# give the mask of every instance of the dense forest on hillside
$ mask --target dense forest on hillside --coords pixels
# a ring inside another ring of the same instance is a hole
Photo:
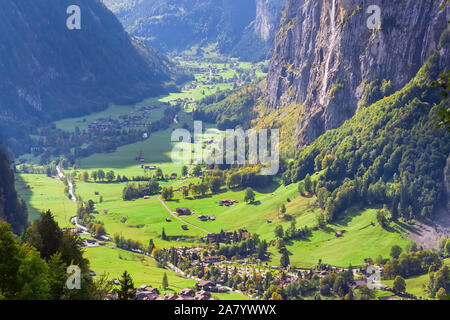
[[[1,149],[0,152],[0,220],[6,221],[11,225],[12,229],[15,233],[20,234],[28,224],[28,217],[26,204],[22,201],[18,199],[14,184],[14,174],[10,166],[9,161]]]
[[[62,230],[55,221],[51,211],[42,213],[39,219],[34,222],[22,235],[19,240],[12,232],[10,225],[6,222],[0,220],[0,300],[8,299],[15,300],[78,300],[105,299],[108,287],[103,278],[93,280],[89,272],[89,261],[83,257],[83,251],[80,247],[81,240],[78,235]],[[80,273],[80,284],[78,290],[71,290],[66,283],[69,277],[68,266],[78,266]]]
[[[261,91],[258,86],[253,86],[244,88],[232,94],[219,94],[206,98],[199,102],[198,108],[194,111],[193,115],[195,120],[201,120],[210,123],[217,123],[217,128],[221,130],[232,129],[239,125],[245,128],[249,128],[251,120],[255,118],[256,114],[251,109],[257,104],[258,100],[261,95]]]

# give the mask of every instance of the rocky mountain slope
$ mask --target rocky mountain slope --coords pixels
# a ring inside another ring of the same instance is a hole
[[[359,107],[363,108],[401,88],[415,75],[432,51],[436,50],[441,34],[447,27],[447,19],[448,9],[439,12],[439,4],[431,0],[418,1],[414,0],[401,0],[397,1],[377,0],[372,1],[362,0],[355,1],[347,0],[287,0],[275,38],[267,82],[267,89],[264,99],[265,106],[274,109],[283,108],[294,103],[299,105],[300,110],[295,133],[298,145],[308,144],[327,130],[339,127],[344,121],[352,116]],[[380,10],[380,29],[370,29],[376,17],[375,11],[370,10],[372,5],[377,5]]]
[[[27,151],[21,149],[26,139],[26,133],[43,121],[85,114],[106,107],[110,102],[127,103],[164,92],[162,83],[169,80],[167,61],[164,57],[151,50],[147,50],[141,45],[136,48],[118,20],[99,0],[49,0],[25,1],[3,0],[0,14],[0,133],[4,134],[8,143],[18,153]],[[65,24],[69,16],[66,12],[69,5],[78,5],[81,9],[81,30],[69,30]]]
[[[102,0],[119,18],[128,32],[134,36],[140,37],[159,49],[167,52],[188,50],[192,47],[199,46],[205,46],[212,43],[218,43],[218,48],[221,53],[230,54],[240,57],[245,60],[258,60],[267,58],[282,7],[286,0],[147,0],[139,1],[133,0]]]

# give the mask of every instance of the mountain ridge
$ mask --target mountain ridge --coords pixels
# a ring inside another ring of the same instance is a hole
[[[40,123],[71,116],[78,116],[102,109],[112,102],[123,104],[134,102],[166,92],[163,82],[170,80],[168,61],[160,55],[154,54],[149,49],[147,57],[135,48],[133,42],[114,15],[99,0],[63,0],[35,1],[28,3],[5,0],[0,15],[0,44],[0,60],[7,63],[0,63],[0,121],[2,125],[1,132],[10,146],[18,153],[26,152],[26,133],[32,132],[34,127]],[[81,30],[67,30],[66,20],[69,16],[66,12],[67,7],[74,4],[81,8]],[[52,10],[47,10],[47,6],[52,6]]]

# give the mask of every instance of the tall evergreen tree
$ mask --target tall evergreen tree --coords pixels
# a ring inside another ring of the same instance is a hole
[[[165,291],[169,286],[168,278],[166,273],[165,272],[163,278],[162,282],[162,286]]]
[[[135,300],[136,298],[136,290],[135,290],[133,281],[131,275],[125,270],[120,281],[120,287],[117,292],[118,296],[118,300]]]
[[[289,255],[288,254],[287,250],[283,250],[282,255],[280,259],[280,265],[284,268],[288,267],[290,263]]]

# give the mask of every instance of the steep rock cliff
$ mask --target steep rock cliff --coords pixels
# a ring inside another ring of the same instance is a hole
[[[287,0],[274,41],[264,101],[268,108],[280,108],[296,102],[302,109],[297,123],[296,136],[298,145],[308,144],[327,130],[339,127],[343,122],[354,114],[358,107],[364,107],[401,88],[414,76],[432,51],[436,50],[441,34],[447,27],[446,16],[449,10],[439,11],[439,4],[432,1],[400,0],[396,1],[380,0]],[[380,29],[369,29],[368,22],[373,22],[374,12],[369,10],[371,5],[377,5],[380,9]]]

